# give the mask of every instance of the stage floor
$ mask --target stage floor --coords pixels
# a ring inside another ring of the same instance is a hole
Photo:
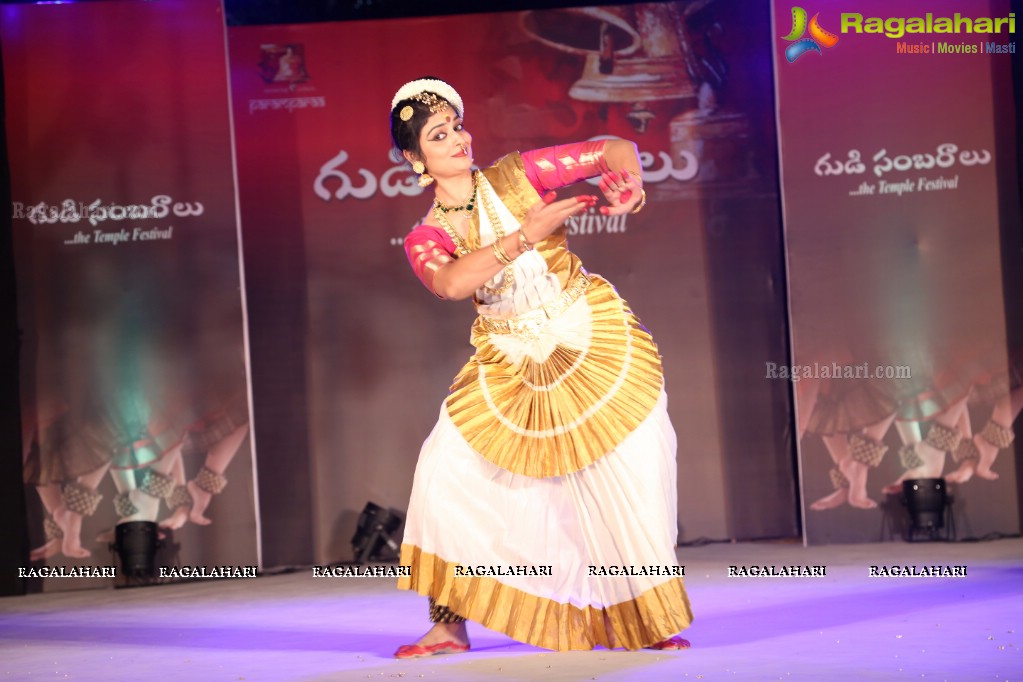
[[[722,680],[735,681],[946,680],[950,682],[1023,680],[1023,539],[976,543],[891,543],[807,548],[783,543],[718,544],[678,550],[697,620],[685,634],[694,648],[675,652],[602,650],[555,653],[524,645],[470,623],[471,653],[401,662],[390,657],[398,645],[413,641],[428,628],[425,598],[394,590],[393,578],[313,578],[311,568],[281,575],[124,589],[87,590],[0,598],[0,680],[37,680],[199,682],[213,681],[296,682],[406,678],[444,681],[495,680]],[[728,577],[729,566],[825,565],[824,577]],[[966,566],[966,577],[869,577],[870,566]]]

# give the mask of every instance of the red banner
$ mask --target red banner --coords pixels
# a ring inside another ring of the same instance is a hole
[[[20,323],[24,336],[25,483],[29,488],[33,561],[54,566],[117,566],[107,547],[123,523],[160,522],[165,543],[164,565],[258,564],[243,328],[222,9],[218,0],[179,0],[156,3],[88,3],[6,6],[1,10]],[[47,580],[45,589],[108,585],[108,580]],[[31,576],[49,575],[35,564]]]
[[[767,367],[768,378],[795,381],[806,536],[810,542],[879,540],[879,529],[907,517],[901,502],[902,481],[943,477],[955,493],[957,514],[968,510],[972,534],[1019,531],[1013,458],[997,455],[1005,443],[993,433],[1012,433],[1011,390],[1019,391],[1020,368],[1008,362],[1000,257],[996,161],[1015,150],[997,148],[993,109],[995,89],[1012,86],[993,77],[1014,36],[1007,31],[1008,3],[979,1],[955,3],[955,15],[923,2],[856,1],[855,13],[831,6],[795,6],[775,2],[775,53],[793,348],[793,361]]]
[[[299,452],[276,463],[275,480],[290,480],[296,461],[309,456],[317,560],[343,559],[349,550],[334,521],[370,500],[402,510],[407,502],[415,459],[452,377],[471,351],[466,339],[473,307],[437,301],[416,281],[400,245],[406,233],[429,210],[430,200],[404,161],[391,150],[388,116],[392,95],[405,82],[430,74],[450,82],[461,93],[476,160],[483,166],[508,152],[611,135],[634,140],[642,154],[648,204],[641,214],[608,218],[593,210],[568,224],[569,241],[591,270],[605,275],[618,286],[660,343],[680,446],[683,537],[783,535],[796,533],[783,409],[776,416],[770,406],[787,402],[787,388],[760,381],[760,367],[783,345],[783,299],[771,282],[781,280],[769,64],[765,61],[766,11],[731,17],[724,8],[672,3],[645,4],[400,20],[231,28],[229,35],[246,268],[264,279],[248,281],[252,324],[273,332],[253,339],[253,363],[257,413],[268,427],[257,440]],[[283,494],[265,516],[295,514],[295,503]],[[746,491],[765,495],[760,513],[751,513]],[[754,448],[767,454],[752,466],[742,454]],[[281,528],[303,527],[298,515]],[[743,431],[726,427],[741,420]]]

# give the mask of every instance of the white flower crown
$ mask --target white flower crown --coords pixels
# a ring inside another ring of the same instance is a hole
[[[442,97],[455,107],[460,115],[464,116],[464,107],[461,97],[453,87],[443,81],[435,79],[421,79],[405,83],[397,92],[392,100],[391,111],[395,108],[400,101],[411,98],[423,92],[432,92]]]

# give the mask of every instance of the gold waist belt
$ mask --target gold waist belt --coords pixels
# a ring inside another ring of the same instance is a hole
[[[488,333],[505,334],[520,334],[533,335],[550,320],[565,312],[585,291],[590,283],[590,279],[586,271],[581,271],[554,300],[538,308],[511,318],[497,318],[480,315],[480,320],[483,327]]]

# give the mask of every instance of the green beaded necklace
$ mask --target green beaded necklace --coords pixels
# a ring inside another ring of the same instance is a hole
[[[475,206],[477,195],[478,185],[477,172],[472,173],[472,190],[467,200],[460,205],[450,206],[442,204],[436,197],[434,203],[435,209],[444,214],[451,212],[463,212],[471,214]]]

